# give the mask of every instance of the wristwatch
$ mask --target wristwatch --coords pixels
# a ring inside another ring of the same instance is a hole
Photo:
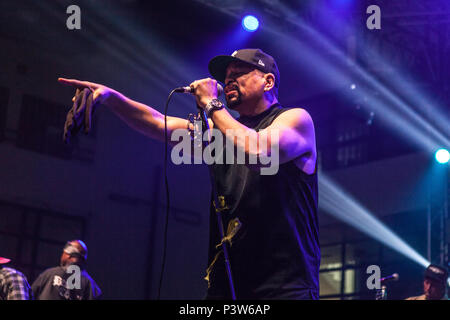
[[[213,112],[224,108],[224,104],[218,99],[212,99],[205,107],[204,109],[208,117],[210,117],[212,113]]]

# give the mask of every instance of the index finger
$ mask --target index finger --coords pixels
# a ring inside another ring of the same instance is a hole
[[[58,78],[58,81],[61,83],[77,87],[78,88],[83,88],[87,87],[91,89],[92,90],[94,90],[100,86],[98,84],[86,81],[82,81],[74,79]]]

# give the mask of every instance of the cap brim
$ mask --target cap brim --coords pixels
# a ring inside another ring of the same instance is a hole
[[[444,275],[437,275],[433,273],[427,273],[426,275],[425,273],[425,278],[426,278],[437,281],[442,282],[446,282],[447,280],[447,276],[443,274]]]
[[[0,264],[5,264],[10,262],[11,260],[6,258],[0,257]]]
[[[231,56],[224,55],[220,55],[211,59],[208,65],[208,67],[209,71],[213,78],[223,83],[225,82],[226,75],[226,71],[228,66],[231,62],[240,62],[248,65],[252,67],[257,68],[258,67],[244,60]]]
[[[226,75],[226,70],[229,64],[234,61],[241,61],[240,59],[230,56],[224,55],[220,55],[211,59],[208,66],[209,71],[213,78],[223,83],[224,83]]]

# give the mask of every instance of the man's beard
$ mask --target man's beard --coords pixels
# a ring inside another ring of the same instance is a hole
[[[237,93],[237,95],[232,96],[230,99],[226,97],[227,104],[228,108],[232,109],[232,110],[234,109],[241,104],[242,100],[241,97],[242,95],[238,87],[237,86],[233,86],[232,90],[235,90]]]

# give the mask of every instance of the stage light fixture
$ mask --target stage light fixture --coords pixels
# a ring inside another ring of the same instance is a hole
[[[450,154],[448,150],[446,149],[440,148],[442,149],[437,150],[435,154],[435,158],[437,162],[441,164],[445,164],[449,162],[450,158]]]
[[[257,30],[259,26],[259,22],[257,18],[255,16],[251,15],[246,15],[242,20],[242,25],[245,30],[249,32],[253,32]]]

